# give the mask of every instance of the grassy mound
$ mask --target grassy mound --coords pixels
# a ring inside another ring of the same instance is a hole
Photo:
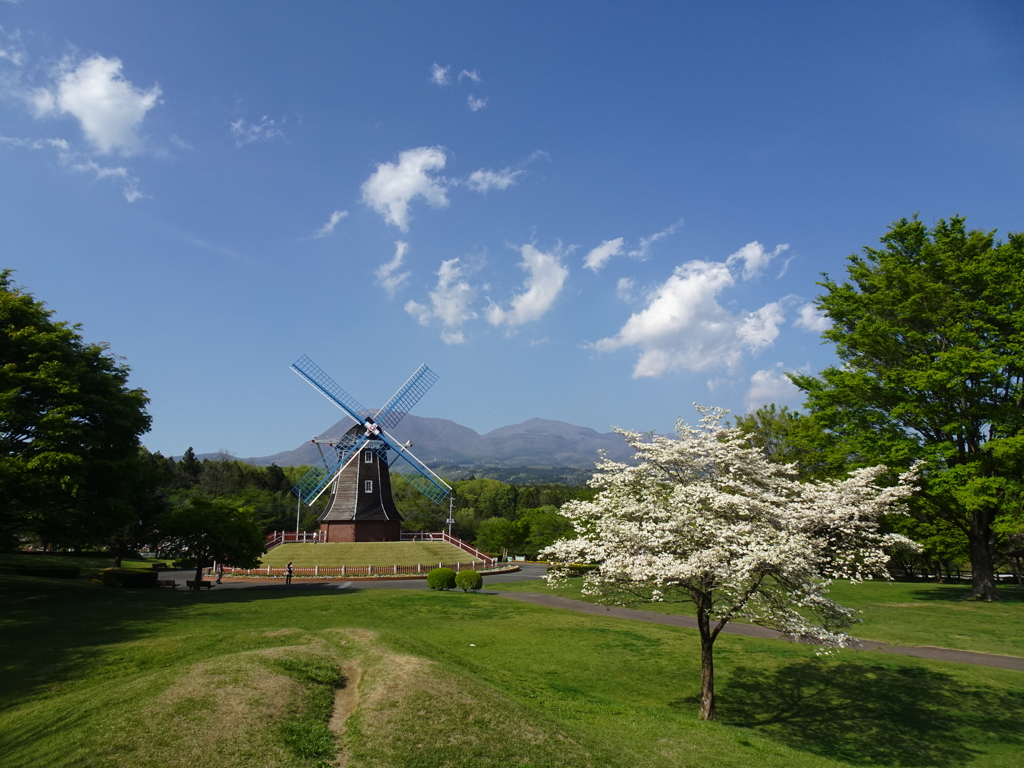
[[[296,543],[277,546],[264,555],[261,562],[263,566],[283,567],[291,560],[295,567],[327,567],[379,565],[410,565],[423,564],[425,568],[436,567],[438,563],[479,562],[478,558],[453,545],[443,542],[367,542],[345,543],[340,542],[310,544]]]

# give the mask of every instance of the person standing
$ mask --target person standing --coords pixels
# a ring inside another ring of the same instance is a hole
[[[223,563],[218,562],[216,568],[217,577],[215,582],[217,585],[221,584],[222,576],[223,578],[224,568]]]
[[[286,585],[290,585],[292,580],[293,572],[293,561],[288,561],[286,568]]]

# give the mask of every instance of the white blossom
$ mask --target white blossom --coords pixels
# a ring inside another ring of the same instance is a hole
[[[897,545],[915,546],[908,538],[879,531],[881,515],[902,512],[917,468],[900,476],[898,484],[883,486],[877,482],[888,470],[883,466],[855,470],[847,479],[827,482],[799,482],[794,466],[771,463],[760,450],[750,447],[737,428],[722,427],[725,410],[697,406],[703,417],[696,427],[678,421],[675,439],[617,429],[636,452],[637,464],[629,465],[602,459],[590,484],[600,492],[594,500],[570,502],[560,509],[574,524],[577,537],[557,542],[542,553],[554,563],[548,582],[556,585],[568,572],[559,567],[574,563],[595,563],[600,566],[585,577],[583,592],[616,604],[644,602],[692,602],[696,605],[705,663],[704,718],[715,719],[710,649],[721,629],[735,617],[782,631],[793,638],[835,647],[849,645],[851,638],[843,631],[856,621],[856,614],[826,596],[832,579],[856,581],[886,576],[887,548]]]

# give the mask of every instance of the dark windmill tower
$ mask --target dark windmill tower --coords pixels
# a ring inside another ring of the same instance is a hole
[[[422,365],[387,403],[371,418],[366,410],[304,355],[291,368],[357,422],[337,441],[313,441],[331,443],[330,449],[293,489],[293,493],[309,505],[330,488],[328,504],[319,519],[323,541],[339,542],[400,540],[402,518],[393,501],[391,487],[391,474],[397,473],[438,505],[452,490],[412,454],[407,445],[402,445],[388,433],[435,382],[438,376]]]

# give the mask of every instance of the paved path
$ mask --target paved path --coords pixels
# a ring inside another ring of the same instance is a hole
[[[482,593],[531,604],[583,613],[696,629],[696,618],[619,607],[599,605],[546,593],[504,592],[487,589]],[[929,647],[896,646],[876,641],[858,640],[855,649],[1019,671],[1024,671],[1024,658]],[[225,581],[215,587],[216,591],[244,589],[254,590],[293,591],[316,589],[428,589],[425,579],[391,580],[311,581],[304,579],[297,579],[288,587],[282,582]],[[541,579],[547,568],[543,565],[523,564],[518,572],[485,576],[485,584],[489,587],[497,584]],[[766,639],[783,639],[782,633],[755,625],[731,623],[722,631],[729,634]],[[177,580],[183,587],[185,580],[194,578],[194,571],[168,571],[161,574],[161,578]]]

